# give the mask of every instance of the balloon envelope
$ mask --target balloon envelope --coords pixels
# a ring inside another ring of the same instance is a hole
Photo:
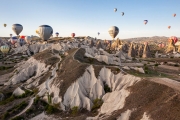
[[[25,36],[25,39],[26,43],[30,43],[32,39],[30,36]]]
[[[169,39],[169,43],[172,39],[174,43],[175,44],[178,40],[179,39],[175,36],[171,36]]]
[[[148,20],[144,20],[144,21],[145,26],[148,22]]]
[[[170,27],[172,26],[168,26],[168,29],[172,28]]]
[[[122,12],[122,16],[124,16],[124,12]]]
[[[13,24],[12,27],[13,32],[14,31],[16,35],[18,35],[22,32],[23,28],[23,26],[19,24]]]
[[[52,36],[53,32],[53,30],[51,26],[47,25],[41,25],[41,27],[40,25],[38,29],[39,35],[42,39],[46,41]]]
[[[58,32],[55,33],[56,35],[57,38],[59,34]]]
[[[71,36],[74,37],[75,37],[75,33],[72,33]]]
[[[115,26],[111,26],[113,27],[110,27],[108,31],[110,35],[113,39],[117,36],[119,32],[119,28]]]
[[[1,52],[5,54],[8,53],[10,48],[8,47],[10,46],[4,45],[2,46],[1,47]]]
[[[25,36],[21,36],[18,38],[25,39]]]
[[[6,25],[8,24],[4,24],[4,27],[8,26]]]
[[[115,8],[114,10],[116,13],[117,9],[117,8]]]
[[[14,37],[11,38],[11,44],[13,44],[13,45],[17,42],[18,38],[14,36]]]
[[[174,18],[176,15],[177,14],[173,14]]]

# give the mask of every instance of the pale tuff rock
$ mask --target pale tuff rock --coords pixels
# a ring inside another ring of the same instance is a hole
[[[134,44],[134,47],[133,45],[135,52],[135,56],[138,56],[138,48],[139,48],[138,44]]]
[[[145,73],[143,68],[133,67],[129,67],[132,69],[137,71],[141,73]]]
[[[168,45],[168,48],[166,49],[166,53],[171,53],[175,51],[175,46],[173,40],[171,40]]]
[[[180,46],[179,44],[177,52],[179,52],[180,54]]]
[[[124,53],[128,53],[128,45],[126,43],[122,45],[122,50]]]
[[[180,57],[180,53],[175,53],[174,56],[175,58],[179,58]]]
[[[96,55],[95,58],[96,59],[101,62],[104,62],[109,65],[109,64],[116,65],[121,65],[121,62],[119,58],[115,57],[109,57],[105,55]]]
[[[20,88],[19,87],[15,89],[13,93],[13,95],[18,96],[19,96],[25,93],[25,91],[24,91]]]
[[[139,120],[153,120],[151,119],[150,118],[147,114],[148,113],[144,112],[143,117]]]
[[[116,120],[129,120],[129,118],[131,114],[132,111],[128,109],[128,110],[123,113],[121,113],[121,116]]]
[[[150,49],[148,44],[146,44],[144,48],[142,58],[150,58],[151,56]]]
[[[101,99],[102,98],[104,102],[100,110],[101,113],[110,113],[114,111],[114,110],[121,109],[124,105],[125,98],[129,95],[129,92],[125,89],[128,87],[132,85],[136,82],[140,80],[140,78],[129,75],[124,75],[121,73],[120,73],[116,75],[113,74],[110,69],[105,68],[105,67],[101,69],[100,73],[98,78],[95,77],[94,68],[91,66],[89,66],[86,70],[82,77],[81,77],[74,83],[68,88],[64,96],[64,99],[63,104],[65,109],[71,108],[75,106],[77,106],[80,108],[86,108],[87,110],[91,110],[93,104],[92,101],[97,98]],[[105,94],[104,89],[104,84],[106,84],[111,88],[112,92],[110,93]]]
[[[136,56],[136,54],[133,43],[132,42],[128,51],[128,57],[131,58]]]
[[[159,58],[158,50],[155,54],[155,58]]]
[[[27,80],[33,76],[33,78],[37,78],[38,77],[42,74],[49,70],[49,67],[51,66],[47,66],[46,68],[46,64],[39,61],[38,61],[32,57],[28,60],[29,61],[23,62],[19,64],[20,66],[16,69],[17,73],[13,75],[11,79],[7,82],[9,83],[16,84],[22,81],[26,81]]]
[[[103,96],[103,100],[104,102],[100,109],[100,113],[110,113],[116,110],[120,109],[124,107],[125,98],[130,94],[129,91],[126,90],[127,87],[131,86],[142,79],[139,78],[131,75],[125,75],[121,73],[115,75],[112,73],[110,73],[110,70],[106,68],[103,68],[100,72],[100,79],[103,81],[111,88],[112,92],[110,93],[105,94],[105,96]]]
[[[138,56],[138,57],[142,57],[143,53],[143,45],[140,45],[138,49],[138,54],[137,52]]]
[[[96,45],[96,48],[98,49],[102,48],[101,49],[103,48],[101,42],[99,40]]]
[[[125,67],[121,67],[126,70],[130,70],[131,69],[127,66],[123,66]]]
[[[95,44],[93,40],[91,40],[90,43],[89,47],[92,48],[94,45]]]

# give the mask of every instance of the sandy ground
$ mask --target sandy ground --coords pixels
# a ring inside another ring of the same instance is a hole
[[[153,81],[153,82],[165,85],[174,89],[180,91],[180,82],[178,82],[168,78],[156,78],[152,77],[154,78],[148,78],[148,80]]]

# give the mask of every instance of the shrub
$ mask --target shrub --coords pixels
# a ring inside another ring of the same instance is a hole
[[[48,92],[48,103],[51,104],[52,102],[52,101],[51,94],[50,96]]]
[[[175,57],[171,56],[170,58],[173,59]]]
[[[153,65],[157,67],[158,65],[160,65],[156,63],[156,64]]]
[[[35,99],[34,100],[34,104],[37,104],[39,102],[40,98],[38,95],[37,95]]]
[[[89,63],[93,63],[94,59],[92,58],[88,58]]]
[[[12,96],[11,96],[8,98],[0,102],[0,105],[4,105],[8,103],[13,101],[15,98],[13,94]]]
[[[149,69],[147,65],[146,67],[145,65],[144,70],[148,70]]]
[[[94,104],[91,110],[91,111],[95,111],[101,107],[103,103],[103,101],[102,100],[97,98],[97,99],[94,100],[93,103]]]
[[[29,114],[33,112],[34,111],[30,108],[26,110],[26,114]]]
[[[9,112],[5,112],[7,113],[4,113],[2,119],[5,120],[7,120],[5,119],[9,116]]]
[[[136,60],[133,56],[132,60],[135,61]]]
[[[45,108],[47,114],[52,114],[55,110],[55,108],[51,105],[48,104]]]
[[[39,90],[38,89],[38,88],[34,89],[33,88],[33,93],[36,94],[37,94]]]
[[[78,113],[78,106],[74,106],[71,110],[71,112],[74,116],[75,115]]]

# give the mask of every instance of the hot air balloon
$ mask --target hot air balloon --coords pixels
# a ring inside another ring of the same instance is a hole
[[[53,30],[51,26],[47,25],[41,25],[40,27],[39,25],[38,31],[41,38],[45,41],[46,41],[52,36],[53,32]]]
[[[176,15],[177,14],[173,14],[174,18]]]
[[[30,44],[30,43],[32,39],[30,36],[25,36],[25,39],[26,43]]]
[[[5,45],[1,46],[1,51],[3,54],[7,54],[8,53],[10,49],[8,45]]]
[[[4,24],[4,27],[8,26],[6,25],[8,24]]]
[[[160,47],[161,49],[162,45],[161,43],[157,45],[159,46],[157,47]]]
[[[34,31],[39,35],[40,35],[38,30]]]
[[[59,34],[58,32],[55,33],[56,35],[57,38]]]
[[[169,43],[172,39],[174,43],[175,44],[178,40],[179,39],[175,36],[171,36],[169,39]]]
[[[117,8],[114,8],[115,13],[117,10]]]
[[[163,42],[161,46],[162,46],[163,49],[166,45],[164,43]]]
[[[98,31],[98,36],[100,34]]]
[[[14,36],[14,38],[13,36],[10,40],[11,44],[13,44],[13,45],[17,42],[18,38]]]
[[[18,35],[22,32],[23,28],[23,26],[19,24],[13,24],[12,27],[13,32],[14,31],[16,35]]]
[[[70,35],[74,38],[75,37],[75,33],[73,33]]]
[[[124,12],[122,12],[122,16],[124,16]]]
[[[172,28],[170,27],[172,26],[168,26],[168,29]]]
[[[115,26],[111,26],[113,27],[110,27],[108,31],[110,35],[113,39],[117,36],[119,32],[119,28]]]
[[[148,22],[148,20],[144,20],[144,21],[145,26]]]
[[[18,41],[21,46],[25,44],[25,36],[20,36],[18,40]]]

